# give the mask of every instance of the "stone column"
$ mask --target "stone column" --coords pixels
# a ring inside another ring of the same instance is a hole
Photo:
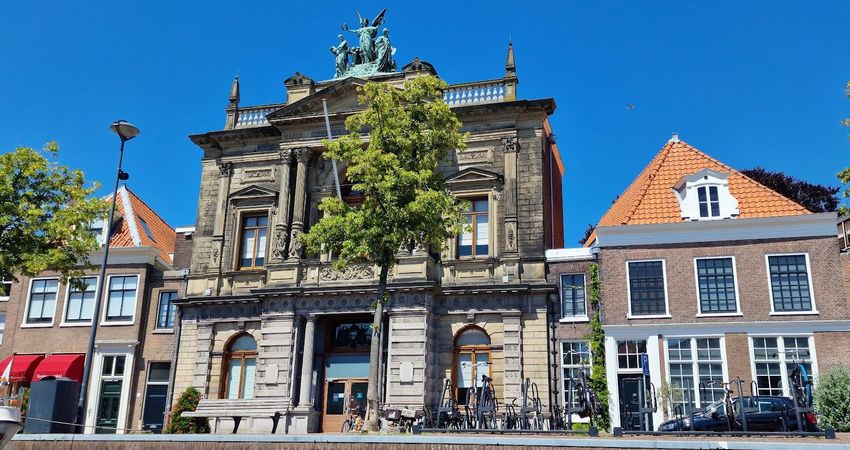
[[[312,386],[314,354],[315,324],[315,316],[310,315],[306,319],[303,352],[301,370],[301,382],[298,408],[306,409],[312,407]]]
[[[224,232],[226,220],[228,198],[231,180],[233,173],[233,164],[229,162],[225,162],[218,165],[220,172],[219,185],[213,231],[210,269],[217,273],[221,274],[221,264],[224,240]]]
[[[297,163],[296,186],[294,204],[292,228],[290,234],[290,243],[289,258],[296,259],[301,259],[303,245],[300,241],[300,235],[303,231],[304,227],[306,199],[306,186],[307,180],[306,176],[307,164],[311,155],[311,151],[307,148],[299,148],[294,150]]]
[[[281,174],[279,188],[277,211],[275,219],[275,230],[273,235],[272,250],[272,261],[280,261],[286,258],[286,237],[287,239],[290,217],[290,193],[289,191],[291,170],[290,164],[293,151],[290,149],[281,149],[280,153],[281,159]]]
[[[504,330],[503,354],[504,358],[504,397],[506,400],[516,397],[521,397],[521,385],[523,381],[522,361],[521,320],[521,313],[518,311],[502,313],[502,319]]]

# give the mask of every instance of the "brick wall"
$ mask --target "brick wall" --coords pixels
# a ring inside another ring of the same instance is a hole
[[[850,362],[847,357],[848,349],[850,349],[850,332],[822,332],[814,334],[815,346],[818,368],[818,373],[822,375],[837,367],[841,367],[850,368]]]
[[[848,319],[847,297],[841,284],[834,281],[841,279],[838,248],[835,238],[820,238],[780,241],[746,241],[705,243],[674,246],[668,245],[651,248],[632,247],[628,248],[603,248],[600,257],[600,269],[602,284],[602,296],[604,304],[603,321],[608,324],[643,323],[696,323],[729,321],[730,317],[697,317],[698,309],[694,263],[694,257],[721,256],[734,256],[737,270],[736,279],[743,316],[732,320],[739,321],[837,320]],[[771,316],[769,283],[765,255],[775,253],[805,253],[809,255],[815,303],[819,315],[795,315]],[[627,319],[628,305],[628,294],[626,272],[627,260],[662,259],[666,261],[668,302],[672,319]]]

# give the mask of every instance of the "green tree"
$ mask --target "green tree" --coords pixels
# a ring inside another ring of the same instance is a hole
[[[590,283],[588,287],[588,294],[593,310],[590,338],[591,367],[590,386],[596,394],[600,402],[602,411],[601,415],[596,418],[598,427],[605,430],[610,430],[609,394],[605,362],[605,336],[601,322],[601,286],[599,276],[599,267],[597,263],[592,263],[589,268],[590,278]]]
[[[210,433],[210,429],[208,419],[204,418],[198,418],[182,417],[182,413],[188,411],[195,411],[201,398],[200,392],[195,387],[188,387],[181,395],[169,414],[168,421],[163,431],[164,433],[173,434],[195,434]]]
[[[844,366],[829,371],[826,375],[822,375],[816,382],[814,396],[814,405],[818,415],[818,426],[822,428],[832,428],[839,432],[850,432],[850,370]]]
[[[51,141],[40,151],[25,147],[0,155],[0,279],[14,279],[16,274],[31,276],[48,269],[58,271],[64,280],[82,274],[82,267],[88,264],[88,254],[98,248],[97,239],[90,228],[92,222],[99,217],[103,217],[106,210],[106,201],[90,197],[98,187],[97,183],[87,183],[82,171],[70,169],[53,161],[58,155],[58,145]]]
[[[351,206],[335,197],[325,198],[320,205],[324,217],[302,236],[307,250],[315,254],[324,248],[332,251],[335,257],[334,268],[341,270],[351,263],[367,263],[379,266],[378,287],[374,307],[367,400],[367,430],[376,431],[378,423],[378,366],[383,309],[388,297],[386,292],[388,273],[395,263],[399,248],[417,244],[428,250],[442,247],[447,240],[461,231],[460,216],[463,204],[446,190],[443,176],[437,168],[450,149],[461,150],[465,148],[460,122],[440,95],[446,84],[434,77],[424,76],[407,81],[401,89],[382,83],[367,82],[359,99],[366,109],[349,117],[344,125],[351,133],[334,141],[324,141],[324,157],[347,163],[346,175],[356,191],[362,194],[363,200],[359,206]],[[361,133],[368,133],[368,140],[365,144]]]

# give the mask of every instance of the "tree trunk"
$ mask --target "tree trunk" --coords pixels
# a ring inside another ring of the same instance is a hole
[[[388,272],[389,266],[383,265],[380,270],[377,298],[373,319],[372,330],[372,336],[370,348],[370,360],[367,395],[367,405],[366,428],[369,431],[378,431],[379,427],[379,411],[380,413],[379,385],[381,342],[383,316],[384,296],[386,289]]]

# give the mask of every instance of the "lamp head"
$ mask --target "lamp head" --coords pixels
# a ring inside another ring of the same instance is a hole
[[[138,136],[140,132],[138,128],[128,122],[124,120],[117,120],[110,125],[110,128],[119,136],[122,141],[126,141]]]

